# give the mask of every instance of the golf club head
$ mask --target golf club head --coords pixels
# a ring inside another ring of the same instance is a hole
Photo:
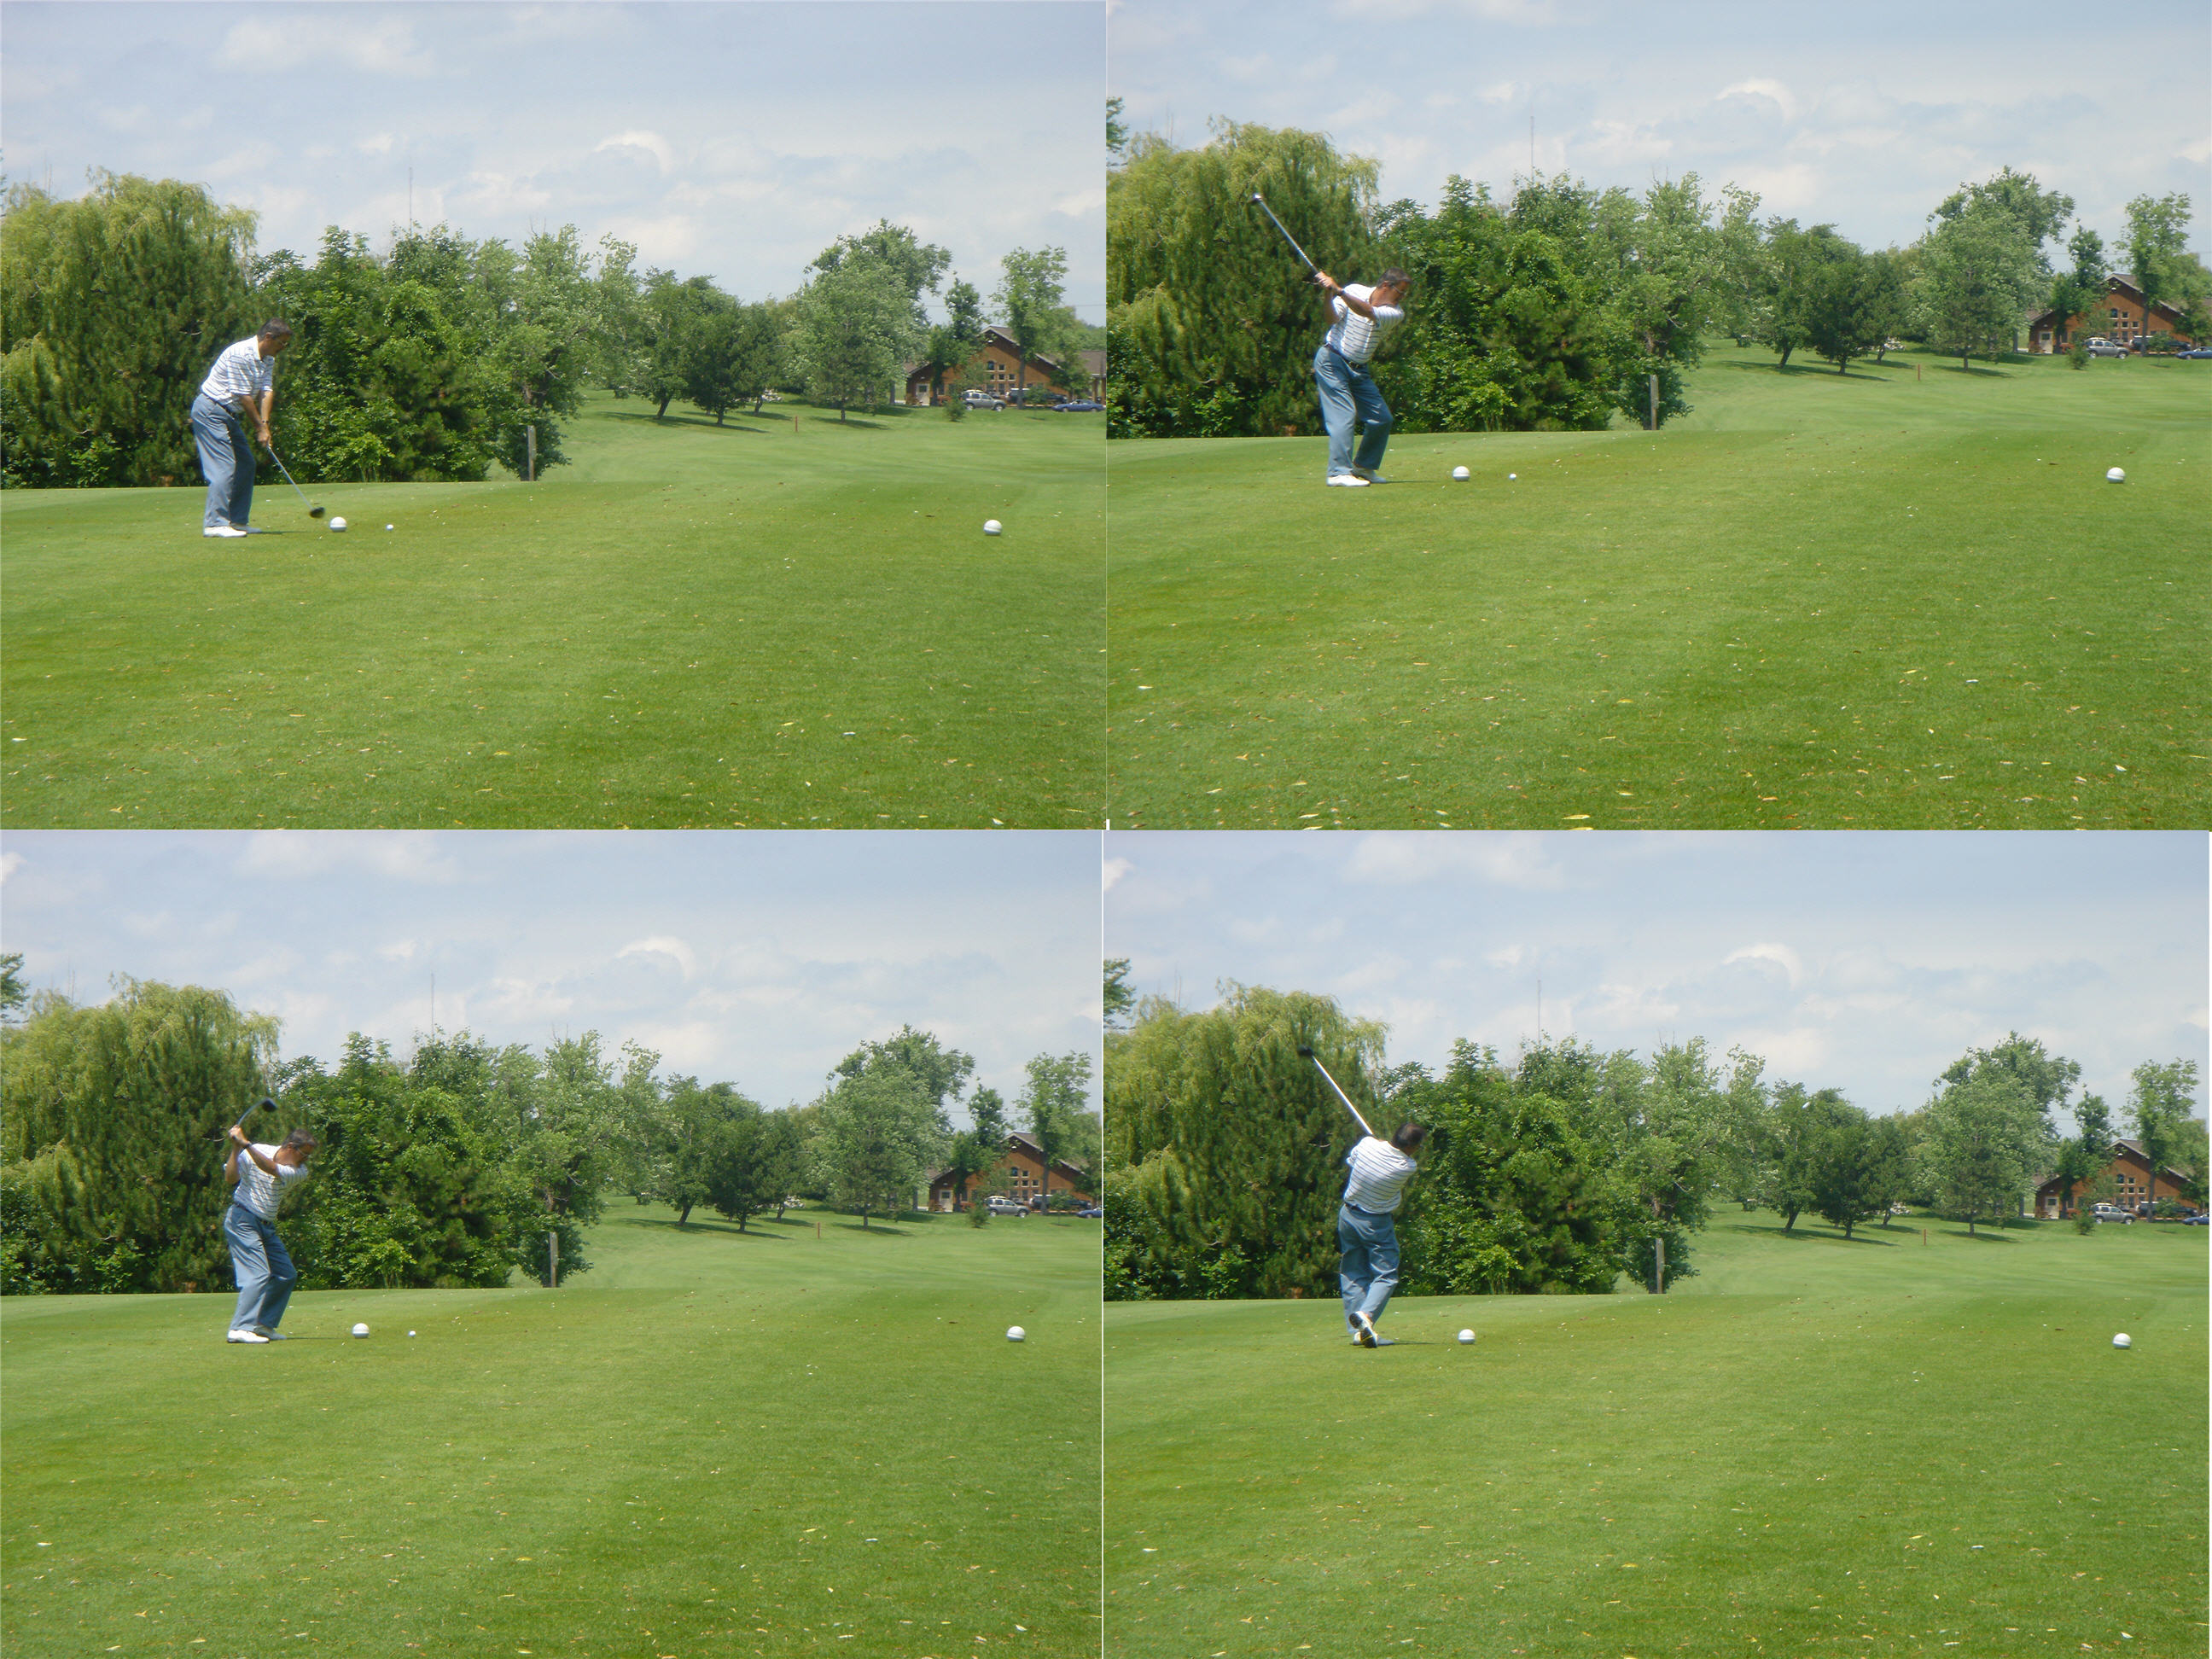
[[[1296,1049],[1297,1054],[1299,1057],[1311,1059],[1315,1057],[1315,1051],[1310,1046],[1300,1045]]]
[[[310,507],[309,511],[311,519],[319,519],[325,516],[325,510],[321,505],[316,505]]]

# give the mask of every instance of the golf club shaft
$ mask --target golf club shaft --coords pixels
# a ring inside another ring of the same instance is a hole
[[[312,516],[315,516],[319,511],[307,499],[292,477],[284,464],[271,445],[264,445],[271,457],[276,462],[288,483],[295,490]]]
[[[1309,1056],[1362,1128],[1370,1138],[1374,1131],[1316,1054]]]
[[[1318,268],[1275,216],[1260,194],[1255,191],[1251,199],[1260,207],[1285,240],[1308,268],[1310,273],[1318,275]]]
[[[246,1108],[233,1125],[233,1128],[240,1127],[256,1112],[264,1108],[273,1108],[273,1100],[264,1097]],[[229,1137],[227,1133],[218,1139],[227,1142]]]

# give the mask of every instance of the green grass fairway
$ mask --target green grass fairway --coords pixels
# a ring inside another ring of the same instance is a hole
[[[1103,816],[1104,448],[1100,416],[1012,410],[951,422],[938,410],[836,416],[789,403],[715,425],[680,404],[661,425],[641,400],[593,398],[563,440],[574,461],[533,485],[302,485],[352,527],[342,537],[316,526],[283,482],[256,489],[255,521],[281,533],[229,542],[199,536],[204,489],[4,492],[6,663],[0,823],[11,827],[1096,827]]]
[[[1110,818],[1115,828],[2190,828],[2212,816],[2212,745],[2206,741],[2207,538],[2212,536],[2212,363],[2015,358],[1998,369],[1909,354],[1838,374],[1724,345],[1692,378],[1692,414],[1660,433],[1444,434],[1394,439],[1380,489],[1324,489],[1321,439],[1135,441],[1111,445]]]
[[[625,1207],[594,1232],[594,1269],[559,1291],[329,1292],[295,1297],[283,1346],[227,1346],[228,1297],[9,1298],[3,1311],[6,1518],[0,1528],[0,1586],[13,1659],[118,1652],[254,1659],[283,1650],[339,1655],[898,1656],[1095,1654],[1098,1631],[1098,1224],[914,1219],[864,1233],[849,1218],[801,1213],[744,1235],[713,1218],[677,1233],[671,1212]]]
[[[1115,1304],[1108,1309],[1107,1610],[1109,1658],[1412,1653],[1448,1656],[1879,1655],[2203,1656],[2207,1649],[2207,1236],[2196,1227],[2015,1228],[1970,1239],[1953,1223],[1842,1237],[1818,1224],[1785,1239],[1774,1216],[1726,1214],[1702,1236],[1697,1277],[1666,1297],[1401,1298],[1380,1324],[1399,1346],[1370,1352],[1349,1346],[1334,1301]]]

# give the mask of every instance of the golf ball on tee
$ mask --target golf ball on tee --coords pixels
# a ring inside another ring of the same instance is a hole
[[[2126,1349],[2131,1347],[2131,1339],[2126,1333],[2115,1334],[2112,1341],[2115,1348]]]
[[[983,526],[983,532],[989,536],[996,536],[1001,533],[1002,526],[1000,521],[994,520],[988,520]]]
[[[1465,481],[1470,477],[1469,469],[1462,465],[1454,468],[1451,476],[1455,481]]]
[[[1025,1333],[1023,1328],[1017,1326],[1009,1328],[1007,1332],[1007,1340],[1011,1342],[1020,1342],[1025,1340]]]
[[[1462,1345],[1471,1345],[1475,1340],[1474,1333],[1470,1329],[1462,1328],[1458,1334],[1457,1340]]]
[[[2116,482],[2124,482],[2125,477],[2124,470],[2116,466],[2108,470],[2106,476],[2108,481]]]
[[[367,1338],[369,1334],[369,1327],[365,1323],[357,1322],[351,1328],[351,1334],[356,1338]]]
[[[395,527],[392,524],[387,523],[386,528],[388,532],[393,531]]]
[[[1509,473],[1509,480],[1517,480],[1517,473]]]
[[[342,517],[332,517],[329,521],[329,527],[333,532],[343,532],[347,527],[346,520]]]
[[[417,1333],[411,1329],[406,1334],[411,1338],[415,1337]]]

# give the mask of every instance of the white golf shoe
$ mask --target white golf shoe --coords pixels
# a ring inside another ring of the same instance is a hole
[[[235,538],[243,537],[249,532],[231,525],[204,526],[203,535],[206,538]]]
[[[1368,486],[1369,479],[1352,473],[1328,474],[1326,482],[1328,486],[1363,488]],[[210,534],[217,532],[210,531]]]
[[[232,1343],[265,1344],[270,1339],[249,1328],[237,1328],[230,1330],[227,1335],[227,1340]]]
[[[1381,1340],[1377,1337],[1370,1317],[1363,1312],[1355,1312],[1351,1316],[1354,1329],[1355,1339],[1362,1346],[1371,1347],[1378,1346]]]

